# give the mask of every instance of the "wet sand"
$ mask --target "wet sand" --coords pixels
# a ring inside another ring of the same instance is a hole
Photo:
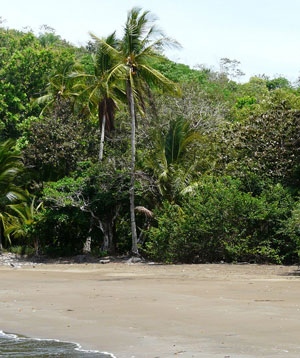
[[[170,266],[110,263],[105,265],[98,264],[44,265],[16,268],[0,266],[0,330],[22,334],[32,337],[51,338],[78,342],[85,348],[96,349],[113,353],[119,358],[165,358],[174,357],[193,358],[258,358],[263,357],[274,358],[279,357],[300,358],[300,272],[296,266],[226,265],[186,265]]]

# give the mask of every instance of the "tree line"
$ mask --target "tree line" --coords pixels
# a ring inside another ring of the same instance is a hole
[[[105,38],[94,35],[85,47],[75,47],[64,40],[47,26],[38,35],[0,27],[0,137],[1,247],[19,253],[56,256],[75,255],[84,252],[99,255],[131,253],[164,262],[253,262],[296,263],[299,257],[299,150],[300,88],[283,77],[256,76],[242,84],[235,80],[242,74],[237,60],[222,59],[219,72],[200,65],[196,70],[169,60],[162,54],[165,47],[181,45],[166,37],[158,28],[151,13],[135,7],[128,14],[121,39],[114,32]]]

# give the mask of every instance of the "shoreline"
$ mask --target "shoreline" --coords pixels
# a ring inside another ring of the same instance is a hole
[[[0,328],[4,331],[37,338],[58,339],[62,341],[77,342],[85,349],[111,352],[118,358],[166,358],[179,356],[185,358],[223,358],[227,355],[231,358],[284,357],[295,358],[300,356],[300,347],[298,336],[300,325],[300,307],[298,300],[300,293],[300,274],[297,266],[233,265],[225,264],[187,265],[154,265],[109,263],[105,265],[97,264],[42,264],[34,267],[29,265],[18,268],[0,266],[1,293],[0,300]]]
[[[20,340],[46,341],[70,344],[75,346],[74,350],[86,353],[97,353],[108,356],[108,357],[115,358],[114,354],[107,352],[103,352],[96,350],[83,349],[81,345],[79,343],[75,342],[63,341],[64,340],[55,339],[39,338],[23,336],[12,333],[6,332],[0,329],[0,340],[2,338],[1,337],[8,338],[16,339],[17,341]]]

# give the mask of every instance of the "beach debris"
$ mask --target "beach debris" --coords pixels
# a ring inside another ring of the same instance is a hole
[[[132,264],[144,262],[144,260],[142,258],[134,256],[130,257],[126,262],[128,264]]]
[[[5,266],[9,266],[16,269],[23,267],[21,266],[26,266],[39,265],[39,263],[32,262],[28,257],[24,256],[20,256],[14,253],[6,252],[2,252],[4,253],[0,253],[0,267],[1,265]]]
[[[101,264],[107,264],[111,262],[110,259],[102,259],[98,262]]]

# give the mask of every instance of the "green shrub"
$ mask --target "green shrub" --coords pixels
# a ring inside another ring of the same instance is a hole
[[[270,185],[263,190],[259,196],[255,196],[251,193],[243,191],[243,186],[241,182],[228,177],[217,179],[206,177],[199,183],[196,192],[183,200],[180,206],[164,202],[162,208],[155,212],[156,226],[151,228],[147,234],[148,238],[145,251],[152,259],[168,262],[213,262],[223,260],[229,262],[239,261],[258,262],[268,262],[279,263],[294,260],[292,256],[288,257],[287,253],[295,251],[295,242],[281,231],[290,215],[293,205],[293,200],[290,194],[280,185]]]
[[[278,232],[287,237],[290,243],[289,247],[287,248],[285,256],[287,260],[299,263],[300,253],[300,201],[297,201],[291,214],[287,221],[283,222],[282,228]]]
[[[52,257],[61,256],[69,256],[81,254],[85,239],[89,229],[89,220],[86,214],[75,208],[61,208],[57,210],[50,208],[45,211],[43,220],[36,226],[36,235],[38,235],[43,253]]]
[[[17,245],[19,246],[11,246],[9,249],[10,252],[18,255],[25,256],[23,255],[32,256],[35,254],[35,249],[32,247],[25,246],[21,246]]]

